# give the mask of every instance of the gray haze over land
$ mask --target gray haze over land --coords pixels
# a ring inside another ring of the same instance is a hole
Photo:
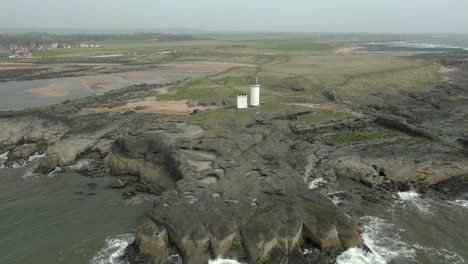
[[[270,0],[194,0],[83,0],[79,1],[63,0],[26,0],[8,1],[2,0],[2,14],[0,18],[0,28],[70,29],[91,30],[107,29],[112,30],[130,30],[134,29],[147,30],[175,28],[189,28],[210,31],[254,31],[325,32],[367,32],[390,33],[468,33],[468,1],[464,0],[353,0],[292,0],[288,1]]]

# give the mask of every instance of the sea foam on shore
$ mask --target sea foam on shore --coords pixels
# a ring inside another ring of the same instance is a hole
[[[422,198],[420,194],[415,191],[409,191],[405,192],[398,192],[396,196],[397,199],[394,205],[395,208],[400,208],[415,207],[421,212],[425,214],[432,214],[432,213],[430,209],[430,203],[426,200]]]
[[[91,259],[90,264],[125,264],[119,259],[124,253],[126,248],[136,237],[132,234],[121,234],[116,236],[110,237],[105,240],[105,246]]]
[[[26,160],[20,160],[12,164],[12,168],[19,168],[23,167],[27,165],[31,162],[37,159],[45,158],[46,157],[46,153],[38,154],[40,153],[35,153],[35,154],[31,156]]]
[[[10,152],[6,152],[2,154],[0,154],[0,168],[4,168],[4,166],[5,168],[4,163],[8,157],[8,153]]]
[[[407,244],[401,240],[398,230],[394,225],[380,218],[371,216],[366,216],[361,218],[361,220],[364,224],[362,236],[364,242],[370,250],[369,252],[358,248],[351,248],[347,250],[337,258],[337,264],[384,264],[396,258],[413,258],[415,254],[415,250],[413,249]]]
[[[215,260],[210,260],[209,259],[208,264],[243,264],[235,260],[229,259],[225,259],[219,258]]]

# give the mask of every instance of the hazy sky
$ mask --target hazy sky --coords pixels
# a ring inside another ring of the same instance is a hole
[[[318,32],[368,32],[435,33],[468,33],[468,0],[18,0],[12,1],[0,0],[2,8],[0,19],[0,28],[23,28],[27,27],[89,29],[155,29],[181,27],[208,30],[252,30]]]

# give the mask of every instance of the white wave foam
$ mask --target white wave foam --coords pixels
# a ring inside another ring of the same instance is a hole
[[[218,258],[215,260],[210,260],[209,259],[208,264],[243,264],[235,260],[230,259],[226,259]]]
[[[340,191],[336,192],[328,193],[328,195],[331,201],[337,206],[340,204],[344,202],[343,199],[338,195],[341,194],[345,193],[347,192]]]
[[[320,187],[321,187],[327,183],[327,181],[320,177],[320,178],[315,179],[309,182],[308,184],[308,188],[310,189],[314,189]]]
[[[5,152],[7,153],[0,154],[0,168],[5,168],[4,163],[7,159],[8,157],[8,153],[10,152]]]
[[[90,166],[93,161],[94,160],[81,160],[72,165],[71,165],[67,167],[75,170],[79,170]]]
[[[387,262],[380,256],[371,252],[367,252],[359,248],[350,248],[340,255],[338,257],[336,261],[337,264],[386,264]]]
[[[61,168],[59,167],[57,167],[47,175],[50,177],[52,177],[61,171]]]
[[[433,214],[430,210],[430,206],[429,202],[420,197],[420,194],[414,191],[409,191],[405,192],[398,192],[397,195],[397,200],[394,205],[394,207],[398,208],[402,208],[415,207],[420,211],[426,214]]]
[[[342,199],[338,198],[340,197],[334,196],[331,200],[333,203],[334,204],[337,206],[341,203],[342,203]]]
[[[455,201],[450,201],[451,204],[459,206],[466,208],[468,208],[468,200],[453,200]]]
[[[118,259],[124,254],[125,249],[129,244],[133,242],[134,238],[135,238],[133,234],[121,234],[116,236],[108,238],[105,241],[106,245],[91,259],[90,264],[125,264]]]
[[[37,159],[41,159],[46,157],[46,153],[38,154],[40,153],[35,153],[35,154],[31,156],[26,160],[21,160],[16,162],[12,164],[12,168],[19,168],[23,167],[27,165],[31,162]]]
[[[401,240],[399,233],[405,230],[398,229],[393,225],[382,219],[375,217],[368,216],[360,218],[364,224],[362,236],[364,242],[370,250],[369,252],[356,248],[351,248],[347,250],[337,258],[337,264],[386,264],[387,262],[397,258],[399,259],[406,258],[412,259],[415,255],[415,249]]]
[[[452,252],[444,248],[438,248],[425,247],[418,244],[413,244],[413,247],[423,252],[427,256],[431,256],[431,259],[438,260],[442,263],[453,264],[463,264],[466,262],[465,261],[461,256],[454,252]]]
[[[30,170],[23,174],[22,178],[24,179],[31,178],[36,178],[40,176],[39,174],[34,173],[34,170],[37,168],[32,168],[34,169]]]
[[[127,200],[126,199],[126,204],[129,205],[139,205],[146,201],[150,201],[154,199],[154,197],[153,195],[145,194],[139,194],[135,196],[134,196],[131,198]]]
[[[417,255],[424,255],[431,259],[436,260],[440,263],[449,264],[462,264],[466,262],[461,256],[444,248],[436,248],[426,247],[416,243],[412,244],[402,241],[400,234],[406,230],[397,228],[396,226],[380,218],[369,216],[365,216],[360,219],[364,225],[363,228],[362,238],[364,242],[371,251],[367,251],[357,248],[351,248],[342,253],[337,259],[337,264],[384,264],[396,262],[400,263],[414,262]]]

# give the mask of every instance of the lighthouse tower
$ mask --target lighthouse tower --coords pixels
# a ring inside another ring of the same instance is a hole
[[[258,82],[258,78],[256,78],[256,82],[253,84],[251,84],[250,95],[250,106],[251,106],[255,107],[260,105],[260,83]]]

